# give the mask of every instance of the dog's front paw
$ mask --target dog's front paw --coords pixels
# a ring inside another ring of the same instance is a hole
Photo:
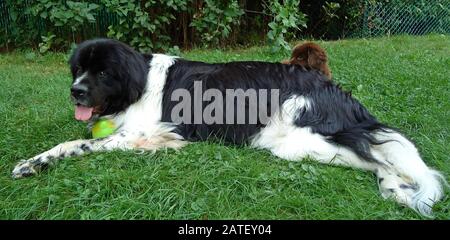
[[[40,171],[47,166],[47,164],[38,160],[34,160],[30,159],[32,160],[22,160],[17,164],[12,172],[12,176],[15,180],[16,179],[24,177],[28,177],[36,174]]]
[[[29,160],[21,160],[15,167],[13,171],[12,172],[12,177],[15,179],[31,176],[37,173],[37,172],[33,167],[33,166]]]

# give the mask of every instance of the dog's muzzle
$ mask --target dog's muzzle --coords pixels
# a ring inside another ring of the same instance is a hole
[[[87,105],[88,101],[88,97],[87,99],[88,93],[88,87],[82,84],[75,84],[74,86],[73,84],[70,90],[71,90],[71,97],[75,104],[78,104]]]

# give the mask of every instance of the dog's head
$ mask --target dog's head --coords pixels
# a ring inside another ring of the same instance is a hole
[[[78,45],[71,57],[69,62],[73,80],[71,88],[71,96],[75,106],[75,119],[85,121],[91,119],[93,115],[103,116],[120,112],[139,99],[143,92],[146,84],[146,76],[148,71],[148,67],[142,54],[137,52],[128,46],[120,42],[109,39],[96,39],[86,41]]]
[[[317,44],[312,42],[307,42],[305,43],[296,45],[294,48],[290,59],[282,61],[283,64],[290,64],[297,65],[309,68],[318,70],[331,79],[332,77],[330,69],[328,65],[328,58],[326,53],[324,49]]]

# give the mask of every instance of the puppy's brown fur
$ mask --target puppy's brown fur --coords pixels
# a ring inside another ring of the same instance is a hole
[[[328,65],[328,59],[325,50],[321,48],[318,44],[311,42],[307,42],[305,43],[296,45],[294,48],[290,59],[282,61],[281,63],[286,64],[293,64],[302,66],[307,68],[316,69],[320,71],[330,79],[332,78],[331,72]]]

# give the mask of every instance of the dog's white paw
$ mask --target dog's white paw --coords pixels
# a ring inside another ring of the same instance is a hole
[[[39,158],[40,159],[21,160],[15,167],[12,172],[12,178],[16,179],[24,177],[28,177],[36,174],[40,171],[47,167],[48,164],[44,162]]]

